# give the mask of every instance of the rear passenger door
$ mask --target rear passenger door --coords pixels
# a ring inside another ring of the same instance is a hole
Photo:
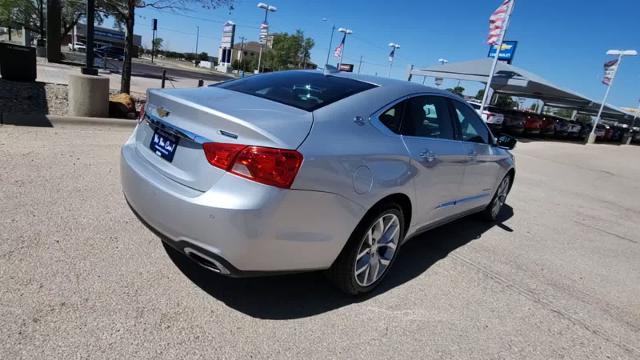
[[[465,211],[482,206],[490,202],[498,182],[501,180],[501,167],[498,161],[505,160],[505,155],[494,146],[492,136],[486,125],[473,109],[459,101],[451,99],[454,116],[458,123],[460,134],[468,160],[465,167],[464,176],[460,190],[460,196],[457,202],[457,211]]]
[[[400,130],[403,140],[411,156],[412,164],[416,170],[414,181],[417,200],[415,217],[417,225],[422,226],[447,217],[454,213],[455,203],[463,179],[465,162],[467,158],[462,145],[456,138],[455,126],[451,116],[448,100],[442,96],[425,95],[410,98],[404,101],[403,115]]]

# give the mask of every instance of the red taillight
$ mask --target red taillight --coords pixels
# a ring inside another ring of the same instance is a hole
[[[279,149],[264,147],[233,144],[217,143],[205,143],[203,147],[207,160],[213,165],[222,169],[243,177],[265,184],[285,188],[289,188],[293,182],[302,162],[303,158],[301,154],[294,150]]]
[[[206,157],[209,163],[224,170],[229,171],[231,168],[238,153],[248,146],[244,145],[219,143],[204,143],[203,147]]]

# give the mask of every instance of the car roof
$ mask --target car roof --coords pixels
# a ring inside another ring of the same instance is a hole
[[[328,76],[342,77],[365,82],[377,85],[378,87],[391,88],[400,88],[410,92],[429,92],[450,97],[452,94],[448,91],[436,88],[405,80],[401,80],[369,75],[364,75],[348,72],[337,72],[333,73],[329,73]],[[460,98],[461,100],[465,99]]]

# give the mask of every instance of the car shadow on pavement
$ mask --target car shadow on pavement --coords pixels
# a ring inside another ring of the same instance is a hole
[[[480,239],[485,232],[495,226],[505,231],[514,231],[502,223],[513,216],[513,210],[509,205],[505,205],[497,222],[486,222],[474,216],[467,217],[424,233],[414,238],[403,246],[398,258],[390,272],[377,289],[371,293],[356,297],[341,293],[325,278],[323,272],[311,272],[298,274],[251,278],[230,278],[216,274],[203,268],[185,256],[163,242],[164,247],[171,259],[184,275],[208,294],[232,308],[253,317],[265,319],[294,319],[312,316],[371,299],[405,283],[419,276],[440,260],[446,258],[450,253],[474,240]]]

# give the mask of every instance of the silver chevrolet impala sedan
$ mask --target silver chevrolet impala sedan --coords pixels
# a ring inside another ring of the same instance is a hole
[[[390,271],[403,243],[408,239],[428,229],[473,213],[480,213],[490,221],[497,219],[515,177],[514,159],[510,152],[516,140],[507,136],[495,139],[475,110],[454,94],[409,82],[350,74],[307,71],[284,71],[228,81],[202,89],[149,89],[145,112],[121,152],[122,188],[127,201],[138,218],[167,243],[207,269],[230,276],[251,276],[323,269],[340,289],[351,294],[365,293],[376,287]]]

